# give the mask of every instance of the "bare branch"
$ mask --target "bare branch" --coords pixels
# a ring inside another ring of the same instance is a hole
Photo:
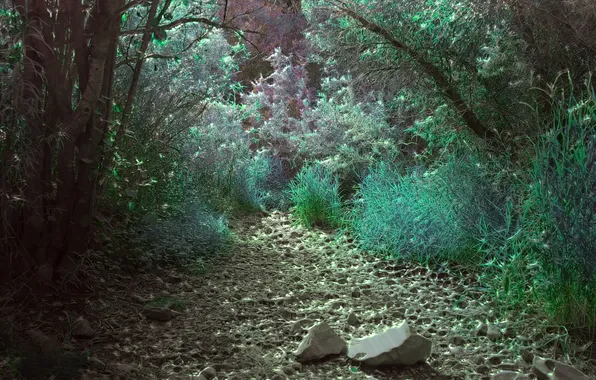
[[[198,23],[217,28],[222,29],[227,29],[236,31],[240,31],[240,29],[231,26],[226,24],[219,23],[203,17],[184,17],[167,24],[160,26],[155,26],[148,31],[153,33],[160,30],[168,30],[173,29],[181,25],[191,23]],[[124,31],[120,33],[121,36],[130,35],[143,34],[147,29],[135,29],[133,30]],[[259,32],[251,30],[242,30],[242,32],[246,33],[259,34]]]

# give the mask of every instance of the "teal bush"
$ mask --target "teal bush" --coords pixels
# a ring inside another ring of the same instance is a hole
[[[336,227],[340,226],[342,222],[342,203],[339,194],[339,182],[336,176],[328,169],[323,166],[319,163],[315,163],[303,167],[294,180],[290,184],[289,191],[289,196],[292,206],[291,210],[293,214],[299,222],[309,227],[317,225]]]
[[[472,262],[480,262],[483,258],[477,255],[478,241],[486,236],[479,232],[502,230],[505,223],[502,208],[503,198],[493,188],[483,166],[472,155],[458,157],[454,156],[430,171],[419,167],[401,174],[387,163],[378,164],[362,182],[355,200],[351,220],[351,225],[363,249],[392,254],[401,257],[412,258],[421,262],[429,262],[441,260],[450,260],[463,263]]]
[[[453,254],[466,248],[466,235],[458,221],[452,206],[452,199],[448,190],[436,182],[414,173],[402,175],[385,163],[381,163],[374,168],[361,184],[355,200],[351,223],[357,239],[363,249],[393,255],[399,257],[413,258],[425,262],[437,257]]]
[[[578,271],[585,279],[596,279],[596,96],[592,90],[590,97],[578,101],[573,98],[561,103],[555,110],[553,128],[543,138],[536,148],[536,157],[533,163],[532,186],[529,201],[534,212],[532,222],[547,233],[542,238],[544,245],[543,255],[549,265],[570,272]]]
[[[554,107],[553,122],[549,132],[543,135],[540,142],[535,146],[533,164],[524,209],[526,217],[524,225],[528,240],[534,241],[534,253],[544,268],[547,279],[539,288],[546,303],[546,308],[558,321],[579,326],[596,326],[596,95],[592,88],[588,86],[590,90],[579,99],[572,97],[559,100]]]

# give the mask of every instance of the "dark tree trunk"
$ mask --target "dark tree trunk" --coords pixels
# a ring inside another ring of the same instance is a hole
[[[19,110],[27,125],[24,207],[9,205],[10,210],[22,210],[21,222],[13,223],[24,226],[22,232],[12,232],[23,248],[20,255],[28,264],[20,270],[35,270],[39,281],[46,284],[56,278],[58,264],[71,271],[73,266],[67,264],[86,252],[93,207],[94,190],[97,178],[95,174],[101,155],[99,148],[105,129],[99,128],[100,120],[106,120],[106,111],[110,108],[104,106],[101,113],[97,112],[101,93],[110,88],[113,77],[115,54],[108,56],[108,49],[116,44],[120,28],[120,10],[124,5],[124,0],[108,0],[99,2],[91,8],[87,17],[80,1],[60,2],[57,10],[48,11],[49,4],[42,0],[19,0],[15,4],[27,28],[23,43],[25,54],[22,99]],[[73,101],[73,87],[78,84],[79,99]],[[50,145],[58,131],[60,136],[57,142]]]

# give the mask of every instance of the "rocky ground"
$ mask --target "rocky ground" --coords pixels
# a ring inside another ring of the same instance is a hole
[[[528,374],[527,378],[550,378],[539,373],[556,370],[559,379],[596,378],[594,350],[590,343],[570,337],[562,328],[547,325],[539,312],[518,313],[507,320],[497,319],[494,310],[496,304],[483,289],[474,274],[458,268],[428,268],[383,259],[359,251],[348,237],[295,226],[286,214],[274,213],[263,218],[245,219],[232,225],[237,237],[237,245],[229,254],[216,256],[204,275],[185,275],[165,270],[142,271],[137,274],[127,274],[107,263],[94,269],[93,276],[98,280],[94,292],[41,302],[35,307],[4,313],[4,317],[28,333],[33,345],[59,347],[64,351],[87,352],[90,358],[81,378],[86,379],[221,379],[487,379],[500,373],[499,379],[515,379],[513,371]],[[349,345],[352,340],[378,333],[407,321],[411,330],[430,340],[433,349],[425,364],[396,367],[365,366],[347,358],[344,352],[319,360],[297,362],[296,351],[311,327],[323,322]],[[9,358],[0,358],[0,373],[8,374]],[[574,373],[572,365],[587,376],[561,377],[563,372]],[[532,357],[553,358],[570,366],[537,360]]]

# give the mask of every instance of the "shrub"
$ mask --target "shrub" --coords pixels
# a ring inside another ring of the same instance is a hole
[[[532,173],[533,185],[528,201],[534,218],[532,222],[549,232],[543,238],[548,249],[543,250],[543,254],[550,265],[564,270],[570,273],[579,270],[584,278],[591,279],[596,276],[596,120],[596,95],[591,91],[591,97],[578,101],[571,99],[560,104],[555,112],[553,129],[545,135],[538,145]]]
[[[558,100],[554,108],[552,129],[543,136],[536,149],[528,195],[524,205],[527,215],[525,226],[529,238],[536,242],[537,255],[548,273],[548,280],[541,288],[548,310],[562,322],[578,325],[596,327],[596,232],[596,96],[589,82],[588,93],[579,99],[572,97]]]
[[[248,160],[241,162],[236,169],[235,194],[236,201],[241,209],[250,210],[272,209],[287,210],[287,200],[283,189],[288,185],[289,181],[283,170],[280,159],[266,155],[261,152]]]
[[[448,189],[438,181],[428,179],[413,173],[402,176],[385,163],[377,165],[363,181],[357,194],[352,219],[352,225],[358,240],[364,249],[405,257],[413,257],[424,262],[436,257],[453,255],[465,250],[468,245],[467,237],[457,218]]]
[[[289,196],[293,205],[291,210],[298,221],[309,227],[316,225],[326,225],[334,227],[341,225],[342,215],[342,205],[339,193],[339,183],[337,177],[319,163],[303,167],[294,180],[290,183]]]
[[[596,169],[594,164],[596,157],[596,105],[593,92],[579,101],[573,98],[561,99],[554,104],[555,113],[549,131],[541,136],[534,148],[528,151],[532,163],[529,167],[503,170],[511,172],[504,181],[508,187],[508,198],[503,209],[504,227],[498,229],[480,228],[481,243],[478,249],[491,259],[484,264],[486,271],[483,278],[491,287],[505,308],[540,304],[556,322],[575,327],[596,327],[596,268],[594,252],[596,252],[596,220],[594,214],[596,207]]]

